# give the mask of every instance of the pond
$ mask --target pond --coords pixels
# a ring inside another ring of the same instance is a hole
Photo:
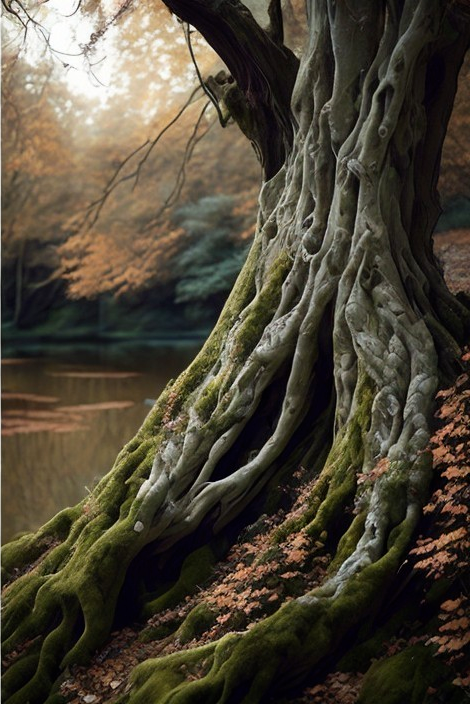
[[[137,431],[158,395],[170,379],[178,375],[194,357],[201,345],[195,343],[182,346],[124,350],[119,354],[107,348],[86,348],[34,357],[16,356],[2,359],[2,543],[6,542],[17,532],[36,529],[63,507],[76,504],[111,467],[119,450]]]

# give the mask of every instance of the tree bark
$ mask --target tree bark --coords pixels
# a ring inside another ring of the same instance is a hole
[[[169,0],[164,3],[182,20],[198,28],[209,43],[227,66],[236,83],[226,86],[224,99],[232,115],[244,133],[251,141],[258,155],[266,179],[271,178],[279,170],[292,143],[293,133],[290,104],[291,95],[298,67],[298,59],[282,42],[282,33],[265,31],[259,26],[246,6],[239,0],[224,0],[220,2],[212,0]]]
[[[312,496],[312,510],[294,527],[314,536],[331,532],[339,514],[351,507],[364,518],[360,533],[353,518],[339,542],[334,571],[324,583],[289,603],[247,632],[232,634],[202,650],[146,663],[135,670],[129,702],[260,702],[276,682],[300,678],[336,649],[345,632],[356,628],[380,599],[402,560],[428,490],[431,465],[428,446],[432,408],[439,377],[455,368],[459,344],[469,330],[470,312],[448,292],[432,254],[432,231],[436,217],[436,173],[458,72],[468,41],[469,25],[436,0],[333,2],[314,0],[308,5],[309,41],[301,61],[291,101],[292,121],[279,94],[271,45],[263,38],[251,48],[244,29],[259,33],[239,2],[171,2],[167,5],[200,29],[226,59],[246,100],[259,88],[263,97],[251,102],[252,118],[277,122],[277,165],[281,140],[286,154],[283,165],[262,187],[256,238],[246,264],[209,340],[189,368],[167,387],[136,437],[123,449],[113,469],[84,502],[59,514],[36,534],[23,537],[5,548],[4,567],[12,582],[5,591],[4,650],[15,654],[5,678],[6,703],[43,702],[52,690],[55,679],[70,663],[85,661],[111,630],[123,584],[133,594],[128,575],[157,572],[174,561],[180,545],[200,545],[223,532],[252,505],[269,481],[289,481],[285,471],[301,463],[313,467],[330,441],[332,445]],[[185,679],[181,663],[199,657],[213,663],[206,675],[194,683]],[[265,100],[265,79],[272,89]],[[358,474],[371,479],[357,483]]]
[[[15,297],[13,321],[15,325],[18,325],[21,315],[23,304],[23,293],[24,261],[26,243],[23,239],[20,244],[16,259],[15,276]]]

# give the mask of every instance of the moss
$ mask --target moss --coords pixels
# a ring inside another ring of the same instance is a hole
[[[441,689],[441,683],[448,679],[448,668],[434,658],[431,649],[422,644],[416,644],[386,659],[374,663],[366,673],[358,699],[356,704],[375,704],[379,702],[383,704],[423,704],[435,702],[435,694],[431,695],[427,693],[428,688]],[[457,704],[462,701],[462,691],[451,685],[443,685],[446,692],[445,702]]]
[[[139,640],[144,643],[149,643],[149,642],[162,640],[173,634],[178,627],[180,620],[169,621],[155,626],[149,626],[143,629],[139,635]]]
[[[30,565],[41,557],[45,553],[49,552],[57,540],[65,540],[69,533],[77,517],[81,514],[82,501],[78,506],[62,510],[35,533],[27,533],[6,544],[2,548],[2,578],[4,584],[19,570]]]
[[[22,667],[23,658],[27,661],[28,653],[23,653],[19,662],[10,668],[8,677],[12,682],[9,701],[13,704],[28,701],[44,702],[51,691],[53,681],[68,662],[85,662],[107,635],[111,627],[116,602],[128,565],[140,547],[138,535],[133,531],[129,520],[110,525],[110,516],[104,513],[90,520],[82,514],[75,522],[66,541],[52,548],[47,556],[35,569],[15,581],[5,592],[4,652],[38,636],[37,646],[40,652],[37,670],[33,674]],[[40,575],[58,564],[62,567],[57,573]]]
[[[15,647],[17,640],[14,636],[17,628],[20,627],[24,620],[28,619],[34,607],[36,596],[39,589],[45,582],[45,577],[40,576],[35,573],[29,573],[19,579],[6,589],[3,599],[3,605],[4,613],[2,625],[3,652],[7,653]]]
[[[38,533],[26,535],[6,548],[4,555],[5,575],[15,577],[18,569],[40,560],[35,573],[14,581],[6,601],[5,620],[12,643],[39,633],[41,644],[40,666],[34,674],[21,665],[11,672],[15,675],[16,698],[26,701],[35,688],[43,694],[52,687],[52,681],[69,662],[84,662],[109,632],[118,595],[128,566],[145,542],[146,536],[134,533],[131,513],[136,510],[135,496],[142,476],[148,474],[158,445],[164,435],[154,428],[166,415],[170,406],[172,412],[186,400],[219,358],[221,346],[236,319],[255,294],[254,278],[259,244],[255,246],[213,333],[193,364],[161,396],[134,439],[129,442],[119,455],[112,470],[103,478],[88,497],[74,508],[60,513]],[[184,561],[179,579],[166,594],[155,600],[149,611],[159,610],[177,602],[209,577],[215,557],[209,548],[201,548]],[[268,280],[265,292],[256,305],[274,305],[270,297],[276,287],[279,295],[282,278],[278,263],[272,274],[274,283]],[[198,610],[184,626],[184,638],[203,627],[202,615]],[[217,399],[218,390],[215,384],[208,389],[204,401],[208,413]]]
[[[318,538],[324,531],[328,531],[331,525],[335,524],[337,518],[343,511],[346,504],[354,495],[356,488],[356,474],[363,464],[363,451],[366,435],[369,429],[372,405],[375,393],[374,382],[365,374],[360,372],[356,394],[360,402],[353,417],[337,436],[329,453],[324,466],[312,489],[309,499],[309,505],[302,516],[285,521],[277,530],[274,538],[276,542],[282,542],[288,535],[304,528],[311,537]]]
[[[174,607],[177,604],[186,596],[194,591],[197,586],[205,582],[212,572],[214,564],[216,560],[214,553],[209,546],[204,546],[189,555],[183,563],[179,577],[177,581],[172,587],[168,589],[160,596],[146,604],[143,609],[143,616],[146,618],[165,609]]]
[[[255,242],[250,251],[245,264],[226,303],[218,321],[212,332],[200,352],[186,370],[181,374],[168,391],[164,412],[174,419],[178,414],[182,406],[189,396],[197,387],[215,364],[219,358],[222,345],[237,318],[252,298],[255,292],[255,274],[260,244]]]
[[[332,599],[327,586],[320,587],[303,597],[285,603],[277,612],[241,634],[232,634],[207,647],[213,661],[210,671],[201,665],[201,649],[190,650],[147,663],[140,672],[143,678],[132,677],[133,687],[129,704],[142,704],[148,702],[187,704],[194,702],[219,702],[222,690],[228,701],[237,701],[255,704],[262,701],[274,681],[299,681],[318,663],[334,651],[339,643],[380,605],[387,584],[395,572],[412,529],[411,521],[403,521],[387,554],[349,579],[339,594]]]
[[[194,638],[198,637],[208,630],[214,623],[218,615],[214,611],[210,609],[208,605],[202,602],[192,609],[183,622],[178,632],[178,636],[181,643],[186,643]]]
[[[287,253],[281,252],[272,265],[266,277],[266,282],[255,298],[246,317],[237,332],[237,338],[235,347],[237,355],[247,356],[258,341],[267,324],[276,310],[280,296],[282,284],[293,262]]]
[[[45,704],[67,704],[67,699],[63,696],[57,693],[56,693],[54,694],[53,694],[49,697],[48,698]]]
[[[284,554],[278,545],[274,545],[263,552],[260,556],[255,559],[255,565],[262,565],[272,561],[278,561],[281,557]]]
[[[307,525],[309,513],[305,512],[302,516],[294,518],[288,519],[281,524],[275,531],[273,535],[273,541],[277,544],[284,542],[288,537],[290,535],[303,529]]]
[[[336,474],[328,489],[326,497],[317,510],[314,519],[307,525],[305,529],[308,535],[314,538],[318,539],[322,533],[327,532],[329,528],[343,511],[348,499],[353,497],[356,485],[355,476],[355,472],[348,468],[341,481]]]
[[[199,667],[208,668],[212,663],[213,654],[215,649],[215,643],[197,648],[177,653],[158,659],[148,660],[139,665],[133,670],[130,680],[132,688],[130,693],[123,700],[129,704],[152,704],[165,701],[167,695],[174,691],[185,681],[188,674],[193,670]]]
[[[358,630],[356,642],[338,662],[338,670],[345,672],[366,672],[370,666],[372,661],[376,660],[383,650],[383,646],[400,632],[403,632],[403,626],[416,620],[417,606],[415,600],[411,600],[398,610],[382,625],[378,626],[376,610],[372,610],[369,618],[365,619]]]
[[[36,671],[37,666],[39,659],[39,653],[33,653],[24,657],[19,661],[15,663],[7,670],[2,679],[2,699],[7,700],[11,693],[15,692],[25,682],[31,679]]]
[[[265,284],[253,299],[247,309],[247,314],[237,330],[233,346],[233,363],[224,366],[219,375],[208,383],[195,403],[195,408],[202,419],[208,420],[219,403],[220,412],[224,412],[224,405],[219,400],[232,383],[239,367],[235,360],[246,359],[260,338],[267,324],[274,314],[280,297],[282,284],[291,265],[291,258],[285,253],[281,253],[274,262],[265,277]],[[179,397],[171,409],[173,419],[179,411],[184,400],[201,382],[219,358],[222,343],[244,306],[236,305],[236,316],[233,312],[233,304],[238,298],[230,298],[216,328],[203,349],[191,366],[183,373],[174,386],[173,393]],[[240,420],[237,413],[230,417],[224,413],[224,427],[229,427]],[[251,290],[250,295],[255,293]]]
[[[442,577],[442,578],[435,580],[430,586],[425,596],[425,601],[430,604],[433,604],[442,601],[442,600],[452,586],[453,582],[446,577]]]
[[[19,681],[18,686],[20,688],[15,691],[4,689],[2,693],[2,701],[5,704],[43,704],[45,703],[53,685],[52,681],[44,671],[44,667],[39,667],[32,677],[27,679],[27,683],[21,688],[21,683],[23,679]]]
[[[341,538],[338,545],[336,553],[329,567],[329,572],[334,573],[341,565],[354,551],[363,532],[366,518],[366,512],[362,511],[359,515],[355,516],[348,529]]]
[[[200,397],[195,404],[195,409],[199,416],[204,419],[208,419],[217,405],[218,398],[220,387],[220,379],[213,379],[204,389]]]

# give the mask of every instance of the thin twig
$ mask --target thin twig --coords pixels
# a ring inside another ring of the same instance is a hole
[[[113,175],[104,188],[102,196],[91,203],[86,209],[86,214],[83,221],[80,226],[81,227],[88,223],[89,230],[96,223],[107,200],[114,190],[121,184],[130,180],[134,179],[134,184],[133,189],[136,187],[143,167],[155,147],[163,136],[178,120],[189,106],[193,103],[195,94],[201,89],[198,85],[192,92],[185,103],[178,112],[165,126],[152,141],[148,140],[143,144],[138,147],[125,158],[116,170]],[[119,177],[126,165],[130,162],[133,157],[146,148],[146,150],[134,171],[127,175]]]
[[[175,184],[171,192],[157,212],[142,230],[146,232],[157,224],[163,213],[177,201],[180,195],[186,180],[186,168],[190,161],[196,145],[201,141],[217,121],[213,121],[203,133],[198,136],[197,133],[205,113],[212,101],[208,101],[203,107],[186,146],[185,152],[177,175]]]

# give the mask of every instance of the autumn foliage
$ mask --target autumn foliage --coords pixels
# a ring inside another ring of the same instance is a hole
[[[118,295],[130,298],[153,289],[165,303],[178,295],[173,291],[181,278],[173,266],[179,254],[191,245],[191,233],[175,221],[174,212],[184,204],[191,206],[209,195],[236,199],[223,215],[234,225],[227,230],[235,249],[244,247],[246,234],[252,237],[259,170],[252,148],[233,123],[221,130],[216,113],[200,87],[178,120],[172,123],[198,84],[181,28],[161,5],[149,14],[144,6],[125,12],[111,28],[103,17],[98,34],[104,29],[101,45],[93,40],[85,52],[90,64],[88,94],[79,91],[74,83],[78,70],[37,42],[29,55],[6,20],[2,70],[2,171],[3,179],[2,216],[4,321],[12,318],[15,328],[32,328],[47,317],[48,310],[66,305],[65,296],[80,300]],[[213,52],[197,37],[192,39],[200,70],[207,76],[221,67]],[[108,52],[114,61],[105,80],[109,89],[94,90],[102,56]],[[226,159],[230,149],[236,149],[237,160]],[[46,23],[48,8],[43,6],[40,17]],[[225,294],[233,284],[233,276],[226,281]],[[166,47],[172,46],[171,62]]]
[[[234,245],[222,263],[220,277],[226,276],[224,295],[232,287],[234,269],[240,266],[243,243],[253,235],[260,170],[251,147],[234,123],[221,130],[216,112],[201,89],[181,116],[157,141],[157,137],[173,120],[198,84],[181,27],[161,5],[148,14],[145,3],[130,10],[129,3],[110,5],[110,17],[102,16],[84,51],[90,62],[89,94],[79,93],[72,80],[78,71],[44,47],[33,59],[13,42],[4,42],[2,73],[2,162],[3,184],[2,213],[4,319],[12,318],[15,326],[30,328],[48,316],[50,309],[67,304],[65,296],[79,300],[117,296],[145,302],[149,289],[166,305],[182,298],[176,287],[183,287],[187,299],[195,294],[206,273],[201,270],[197,286],[187,286],[175,265],[180,254],[191,250],[192,236],[174,217],[179,207],[196,205],[209,195],[235,199],[224,215],[233,225],[227,235]],[[468,180],[467,144],[469,139],[468,68],[462,69],[460,88],[445,144],[440,185],[445,204],[450,204],[456,213],[446,226],[463,228]],[[302,3],[290,2],[284,10],[287,42],[297,52],[302,45]],[[191,40],[202,76],[214,75],[223,65],[195,32]],[[113,65],[99,90],[100,61],[107,52],[113,57]],[[221,302],[204,300],[206,306],[217,312]],[[97,3],[82,6],[85,14],[92,15]],[[47,14],[47,4],[42,4],[41,12]],[[119,22],[110,21],[119,11]]]

